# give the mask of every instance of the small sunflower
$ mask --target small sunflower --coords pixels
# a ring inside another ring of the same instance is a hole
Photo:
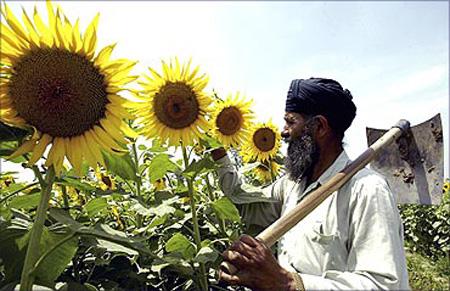
[[[450,181],[446,181],[445,183],[444,181],[443,188],[443,193],[445,193],[449,191],[450,191]]]
[[[115,179],[111,176],[107,174],[105,170],[101,170],[98,166],[95,171],[95,175],[97,182],[97,186],[99,186],[103,191],[110,190],[116,190],[116,186]]]
[[[44,23],[35,6],[33,18],[29,17],[23,8],[23,26],[18,20],[6,4],[2,4],[1,41],[1,69],[2,81],[0,85],[0,120],[13,126],[33,129],[34,133],[32,137],[24,141],[11,158],[30,152],[29,165],[35,164],[42,156],[51,143],[45,165],[54,166],[57,173],[61,171],[65,156],[79,174],[84,159],[94,168],[98,163],[105,164],[100,150],[115,151],[123,151],[124,135],[135,137],[135,134],[122,119],[133,117],[124,109],[128,101],[118,94],[125,89],[124,86],[137,78],[128,74],[136,63],[125,59],[111,61],[110,57],[115,45],[106,46],[95,56],[97,38],[96,34],[99,15],[94,18],[83,35],[79,32],[78,20],[73,26],[59,7],[55,10],[51,2],[47,0],[48,26]]]
[[[281,136],[275,125],[270,121],[266,123],[259,123],[253,126],[250,130],[250,137],[247,142],[242,149],[244,161],[256,160],[254,161],[264,162],[274,158],[278,151],[281,145]]]
[[[143,126],[142,132],[149,138],[159,137],[164,142],[168,141],[170,145],[178,146],[181,140],[184,145],[192,145],[201,138],[204,132],[208,131],[209,125],[205,117],[209,110],[208,108],[212,100],[204,91],[209,79],[205,74],[198,76],[199,66],[191,71],[190,67],[191,61],[181,65],[176,58],[168,64],[162,61],[162,66],[163,72],[161,75],[150,67],[151,76],[145,75],[146,80],[140,83],[143,89],[139,94],[143,101],[134,106],[136,115]]]
[[[164,177],[160,179],[158,179],[153,183],[152,184],[154,187],[156,191],[162,191],[166,189],[167,187],[166,179]]]
[[[225,146],[236,146],[244,143],[248,139],[249,128],[254,117],[253,113],[250,108],[252,104],[252,101],[245,100],[245,97],[241,98],[238,92],[234,97],[230,94],[225,101],[217,101],[213,114],[212,113],[213,133],[214,137],[218,140]]]
[[[269,161],[268,163],[266,162],[257,166],[258,167],[254,168],[254,173],[258,180],[263,183],[267,183],[272,181],[272,177],[275,178],[278,174],[280,170],[280,165],[274,161]]]

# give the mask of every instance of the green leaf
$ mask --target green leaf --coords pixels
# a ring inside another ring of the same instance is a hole
[[[76,233],[82,236],[91,236],[96,238],[105,240],[116,243],[121,245],[135,250],[142,254],[148,255],[153,258],[157,258],[157,256],[144,245],[141,242],[129,237],[124,233],[119,231],[113,230],[106,225],[100,225],[95,229],[84,226],[78,222],[72,219],[72,217],[65,211],[61,209],[55,208],[51,208],[49,211],[50,216],[57,220],[59,222],[65,224],[72,230]]]
[[[41,193],[33,193],[35,194],[17,196],[11,199],[9,206],[12,208],[21,209],[27,209],[35,207],[39,204],[40,198]]]
[[[49,231],[48,228],[44,228],[40,243],[41,245],[42,255],[49,250],[55,248],[39,265],[35,272],[37,282],[49,287],[53,287],[56,279],[65,269],[71,261],[76,252],[78,245],[78,239],[72,235],[74,233],[64,234],[56,234]],[[62,240],[70,237],[72,238],[59,245],[58,245]]]
[[[112,173],[126,180],[130,180],[137,181],[137,178],[135,165],[129,153],[126,153],[122,155],[118,155],[109,153],[102,151],[103,157],[104,157],[107,169]]]
[[[215,162],[214,162],[210,156],[206,156],[201,159],[197,161],[194,160],[183,172],[182,175],[188,178],[193,178],[199,174],[209,170],[213,170],[217,167]]]
[[[92,218],[94,216],[98,214],[100,214],[107,209],[108,203],[107,204],[107,199],[102,197],[98,197],[91,200],[84,206],[84,210],[87,212],[88,216]]]
[[[142,151],[144,151],[148,148],[143,144],[139,144],[141,145],[138,145],[138,149]]]
[[[193,243],[189,241],[187,237],[180,233],[175,233],[167,242],[165,248],[167,252],[178,252],[182,254],[185,259],[189,259],[193,257],[195,253],[195,247]]]
[[[193,260],[200,263],[214,262],[217,259],[218,255],[218,253],[210,247],[206,246],[207,247],[202,247]]]
[[[159,139],[154,139],[152,143],[152,147],[148,150],[155,153],[158,152],[165,152],[169,149],[168,148],[161,145]]]
[[[55,184],[69,186],[76,188],[76,189],[88,192],[91,192],[96,191],[96,188],[93,186],[87,183],[83,182],[78,179],[70,177],[65,177],[61,179],[58,179],[55,183]]]
[[[222,197],[212,203],[212,206],[219,218],[232,221],[239,222],[241,221],[240,217],[239,212],[235,205],[232,203],[230,199],[226,197]]]
[[[162,178],[165,176],[167,172],[176,172],[180,170],[178,166],[170,160],[169,156],[166,154],[159,154],[152,159],[148,168],[150,177],[150,182],[153,183]]]

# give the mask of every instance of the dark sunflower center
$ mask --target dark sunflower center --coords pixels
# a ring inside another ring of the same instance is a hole
[[[256,131],[253,136],[253,141],[256,147],[260,150],[264,152],[270,151],[274,148],[275,144],[276,137],[274,132],[271,129],[267,128],[261,128],[257,130]]]
[[[200,112],[197,96],[191,87],[182,82],[167,82],[155,96],[154,103],[154,107],[155,113],[160,122],[171,128],[176,129],[186,128],[196,121]]]
[[[242,126],[243,119],[242,114],[238,108],[232,106],[230,107],[224,108],[219,114],[217,117],[216,121],[216,125],[218,129],[222,134],[227,135],[232,135],[239,131],[239,130]]]
[[[22,118],[42,132],[57,137],[70,137],[79,135],[92,128],[101,119],[105,116],[105,106],[108,102],[104,77],[91,61],[80,55],[68,51],[55,48],[33,50],[23,56],[15,66],[14,71],[9,82],[9,93],[14,103],[14,107]]]

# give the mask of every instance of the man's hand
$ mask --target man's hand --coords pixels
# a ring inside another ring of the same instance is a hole
[[[249,287],[255,290],[295,290],[295,283],[292,274],[280,266],[273,255],[270,249],[263,243],[247,235],[242,235],[239,240],[233,243],[231,247],[222,254],[225,260],[234,265],[238,270],[235,274],[231,275],[221,270],[219,272],[220,279],[225,281],[232,285],[240,285]]]

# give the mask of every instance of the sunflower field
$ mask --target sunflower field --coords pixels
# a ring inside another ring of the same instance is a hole
[[[270,120],[259,120],[253,113],[252,100],[238,92],[207,92],[208,76],[190,60],[180,61],[176,57],[162,61],[161,68],[149,68],[148,72],[134,73],[135,60],[111,57],[116,44],[97,47],[98,14],[84,31],[80,31],[78,19],[74,24],[67,18],[61,8],[46,1],[48,20],[42,19],[37,8],[31,15],[24,10],[20,20],[5,3],[1,3],[0,116],[0,155],[3,161],[13,162],[35,175],[32,181],[20,181],[22,172],[2,171],[0,176],[0,290],[12,290],[20,283],[20,290],[171,290],[232,290],[217,279],[217,270],[222,260],[220,254],[245,231],[251,233],[242,222],[237,207],[219,190],[217,173],[218,163],[211,158],[211,150],[224,146],[249,184],[260,186],[270,183],[283,173],[280,132]],[[416,225],[424,223],[418,214],[428,210],[403,208],[410,251],[434,259],[448,255],[448,245],[449,183],[447,182],[445,205],[431,222],[431,229],[436,232],[431,240],[437,249],[414,247],[429,239],[430,230],[419,232]]]

